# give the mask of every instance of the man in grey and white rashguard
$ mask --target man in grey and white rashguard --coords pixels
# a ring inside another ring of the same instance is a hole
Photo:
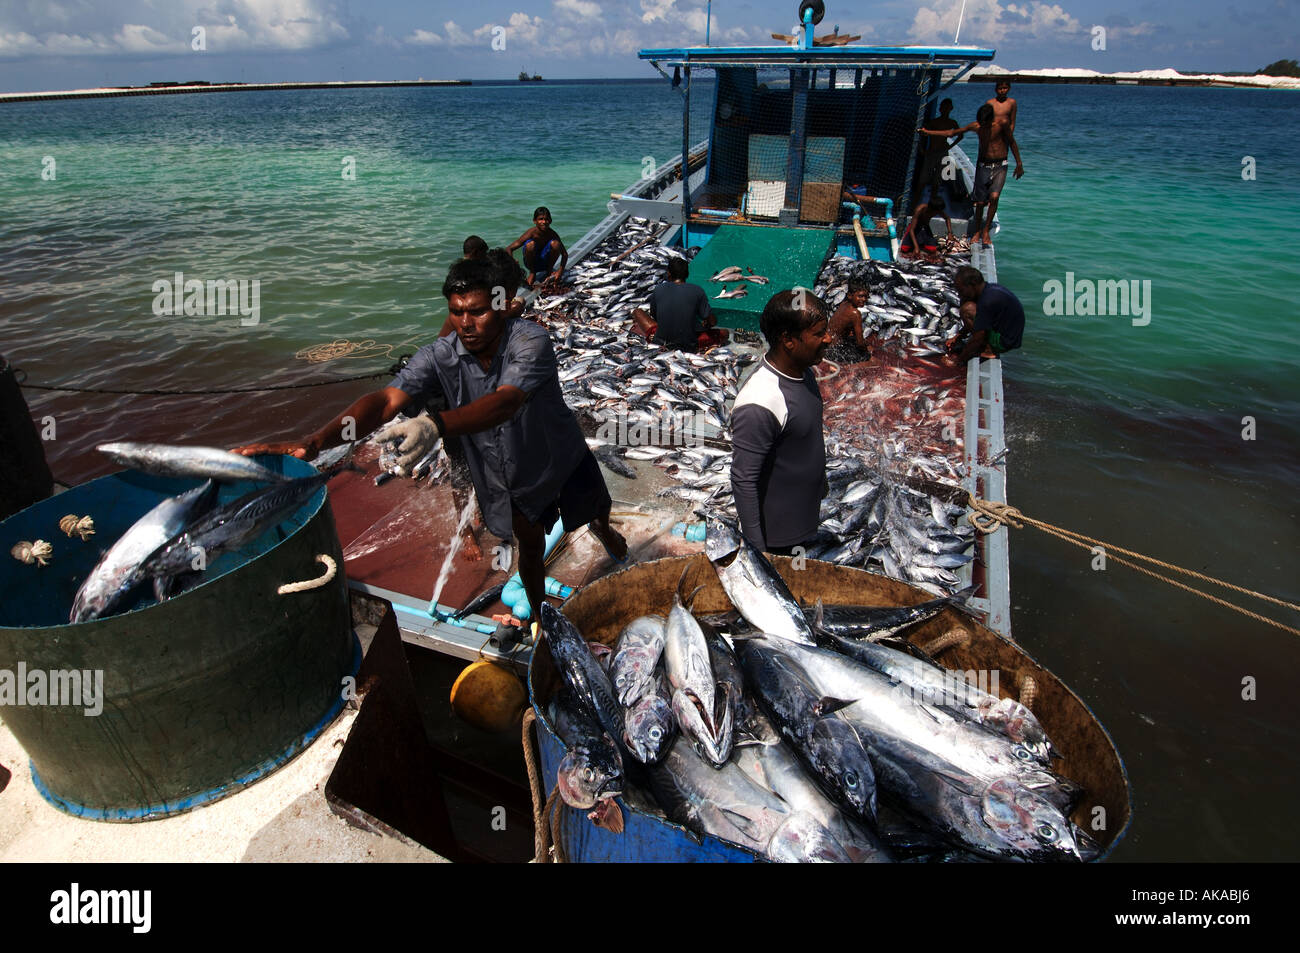
[[[821,395],[811,368],[820,362],[830,342],[828,312],[824,302],[807,290],[781,291],[768,302],[759,323],[769,348],[762,363],[741,389],[732,411],[733,457],[731,475],[733,492],[743,535],[761,551],[788,556],[794,547],[808,542],[817,533],[819,504],[826,492],[825,452]]]

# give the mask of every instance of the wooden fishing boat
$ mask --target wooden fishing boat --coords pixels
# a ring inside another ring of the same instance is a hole
[[[997,689],[1001,697],[1018,698],[1032,679],[1032,709],[1062,757],[1054,770],[1082,786],[1084,794],[1071,819],[1100,843],[1105,857],[1125,834],[1132,809],[1126,771],[1110,737],[1083,700],[1053,674],[1008,639],[951,607],[905,633],[910,642],[921,647],[959,627],[970,635],[966,641],[940,652],[939,661],[955,672],[997,673]],[[603,577],[572,596],[562,610],[588,640],[611,645],[625,625],[644,613],[667,615],[680,578],[688,592],[702,585],[692,609],[700,615],[728,611],[733,608],[708,561],[701,556],[665,558]],[[751,861],[757,858],[750,851],[712,836],[699,840],[658,813],[619,797],[626,827],[621,835],[592,825],[580,811],[562,807],[561,846],[570,862],[638,861]],[[912,605],[932,597],[916,587],[860,570],[811,561],[797,571],[787,557],[772,560],[797,599],[807,606],[820,599],[829,604]],[[549,652],[534,652],[528,679],[537,716],[539,745],[547,791],[554,790],[556,769],[564,751],[546,711],[559,679]]]
[[[798,11],[804,29],[794,46],[649,48],[638,53],[682,92],[682,152],[610,199],[607,216],[569,248],[571,267],[578,267],[633,217],[659,223],[657,244],[693,250],[692,275],[706,275],[739,260],[769,278],[768,291],[813,286],[824,264],[834,255],[891,262],[897,259],[902,214],[919,197],[916,125],[936,112],[939,97],[975,65],[992,59],[995,51],[973,47],[899,47],[814,44],[813,28],[824,12],[820,3],[804,2]],[[455,566],[437,607],[428,604],[441,553],[440,542],[453,532],[456,514],[450,506],[413,502],[420,492],[397,480],[378,490],[345,474],[332,488],[353,590],[392,602],[405,636],[414,643],[469,659],[499,654],[485,641],[495,624],[490,616],[510,609],[499,605],[452,626],[445,616],[507,576],[488,561]],[[965,505],[965,490],[990,501],[1006,501],[1001,361],[975,358],[966,367],[960,441],[961,484],[933,490]],[[661,539],[665,527],[690,517],[690,509],[655,496],[666,483],[651,464],[629,462],[638,475],[634,482],[606,474],[624,532],[639,560],[691,550]],[[978,537],[974,561],[957,571],[962,586],[977,586],[968,603],[993,630],[1011,637],[1008,530]],[[566,556],[552,576],[575,588],[615,568],[597,549],[582,547]],[[964,151],[951,151],[959,176],[943,185],[955,230],[967,225],[974,168]],[[769,294],[755,294],[744,298],[711,302],[720,326],[752,331]],[[872,215],[842,216],[841,190],[856,182],[872,195]],[[998,280],[993,247],[976,246],[971,259],[990,282]],[[843,376],[821,382],[828,406],[850,382]],[[692,144],[690,130],[707,118],[708,139]],[[701,426],[693,436],[713,440],[717,432]]]

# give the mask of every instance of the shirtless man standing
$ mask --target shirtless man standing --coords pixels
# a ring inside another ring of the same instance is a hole
[[[998,97],[1006,104],[1003,108],[1007,118],[1000,122],[996,119],[997,113],[991,101],[982,105],[977,112],[977,121],[956,131],[961,134],[974,131],[978,134],[979,148],[972,200],[974,204],[975,228],[974,242],[991,245],[989,233],[1006,176],[1008,148],[1016,161],[1014,178],[1023,177],[1024,169],[1013,133],[1015,109],[1015,101],[1007,97],[1010,84],[1004,80],[997,85]],[[946,130],[917,129],[918,134],[949,137],[954,132]]]

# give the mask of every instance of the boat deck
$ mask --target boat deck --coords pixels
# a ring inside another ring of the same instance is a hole
[[[371,476],[348,472],[331,482],[330,498],[344,552],[346,573],[352,589],[392,602],[406,641],[462,658],[505,657],[486,641],[496,624],[490,616],[510,612],[499,602],[467,618],[468,625],[453,625],[430,614],[429,601],[456,529],[458,514],[449,485],[395,478],[377,487]],[[638,477],[634,480],[603,471],[613,500],[612,523],[627,538],[632,559],[638,562],[702,551],[702,543],[688,542],[670,532],[678,522],[692,520],[691,504],[657,498],[658,491],[676,484],[647,461],[628,461]],[[508,573],[494,567],[494,549],[501,541],[480,527],[479,536],[483,557],[475,562],[458,552],[438,602],[445,611],[461,608],[486,589],[506,581]],[[557,546],[547,567],[547,575],[576,589],[619,568],[585,527]],[[358,449],[357,462],[372,469],[378,452],[369,444]],[[527,649],[512,654],[516,663],[526,664]]]

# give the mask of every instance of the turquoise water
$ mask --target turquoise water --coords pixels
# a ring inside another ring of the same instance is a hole
[[[122,388],[207,388],[310,381],[372,372],[431,338],[446,314],[438,286],[468,233],[505,245],[526,228],[536,204],[550,206],[558,232],[571,244],[604,215],[607,196],[639,178],[646,155],[662,162],[680,151],[679,99],[662,84],[218,94],[0,106],[0,349],[35,382]],[[1028,174],[1004,189],[998,275],[1027,305],[1025,348],[1006,358],[1009,499],[1030,515],[1295,601],[1300,424],[1295,297],[1300,267],[1287,227],[1300,215],[1300,159],[1277,132],[1300,116],[1295,93],[1239,90],[1021,86],[1018,138]],[[1125,756],[1134,786],[1135,823],[1117,859],[1295,859],[1300,841],[1284,810],[1300,770],[1298,749],[1300,640],[1144,578],[1114,563],[1094,572],[1092,554],[1028,530],[1012,536],[1013,634],[1092,706]],[[140,397],[26,392],[34,415],[57,425],[47,453],[57,477],[72,484],[110,469],[91,449],[107,439],[184,440],[222,445],[305,432],[376,381],[248,396]],[[179,271],[192,278],[260,280],[260,323],[242,327],[238,316],[154,316],[152,284]],[[1045,316],[1043,284],[1070,272],[1080,279],[1151,282],[1152,318]],[[300,349],[341,338],[377,343],[364,357],[313,365],[294,356]],[[955,115],[964,122],[991,90],[982,85],[957,88]],[[1257,179],[1242,180],[1242,156],[1255,156]],[[55,157],[57,178],[41,180],[43,157]],[[1245,677],[1257,679],[1257,700],[1241,698]],[[1241,439],[1245,416],[1255,418],[1256,440]],[[346,156],[355,158],[356,180],[341,176]],[[1249,605],[1299,626],[1283,609]]]

